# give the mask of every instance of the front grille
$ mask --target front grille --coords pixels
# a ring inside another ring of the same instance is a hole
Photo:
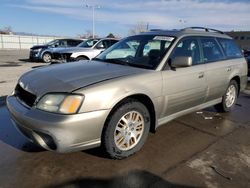
[[[36,51],[30,50],[30,57],[36,57],[38,53],[38,51]]]
[[[18,98],[27,105],[31,107],[32,107],[35,102],[36,98],[36,95],[33,94],[25,90],[18,84],[15,89],[15,96]]]

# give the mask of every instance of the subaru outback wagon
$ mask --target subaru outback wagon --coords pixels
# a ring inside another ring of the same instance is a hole
[[[32,141],[48,150],[59,152],[71,152],[101,146],[111,158],[120,159],[130,156],[142,148],[150,131],[154,132],[156,128],[182,115],[215,105],[216,109],[222,112],[229,112],[234,106],[240,91],[246,87],[247,81],[247,63],[241,52],[232,39],[221,31],[205,28],[185,28],[187,29],[167,31],[156,30],[125,38],[108,49],[91,61],[77,62],[68,64],[54,65],[34,70],[23,75],[19,80],[14,92],[7,99],[7,105],[13,120],[20,131]]]

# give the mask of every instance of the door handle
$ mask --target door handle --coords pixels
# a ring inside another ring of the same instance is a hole
[[[198,78],[200,79],[204,77],[204,72],[200,72],[202,73],[199,73]]]

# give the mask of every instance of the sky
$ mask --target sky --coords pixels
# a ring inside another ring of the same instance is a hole
[[[0,0],[0,28],[11,26],[13,31],[18,32],[25,32],[37,34],[63,36],[75,36],[86,33],[87,29],[92,31],[92,9],[86,7],[86,4],[93,6],[100,6],[95,11],[95,20],[96,34],[100,36],[105,36],[111,33],[123,37],[128,35],[130,29],[139,23],[148,23],[150,29],[176,29],[193,26],[201,26],[213,28],[225,31],[237,30],[250,30],[250,0],[172,0],[85,0]]]

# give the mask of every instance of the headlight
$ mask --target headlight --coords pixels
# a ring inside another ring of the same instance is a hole
[[[72,94],[47,94],[40,99],[37,105],[37,107],[38,109],[50,112],[58,113],[63,114],[76,114],[79,109],[84,99],[84,96],[80,95]]]
[[[33,52],[37,53],[41,51],[41,48],[32,50]]]

